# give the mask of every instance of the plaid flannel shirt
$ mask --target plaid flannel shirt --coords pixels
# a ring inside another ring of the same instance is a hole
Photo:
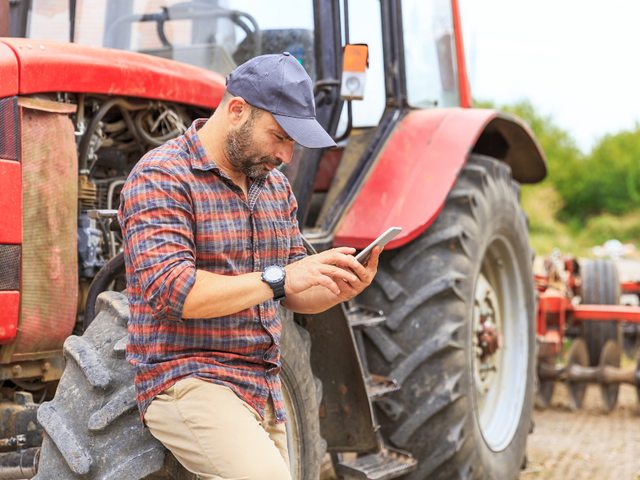
[[[182,319],[183,304],[194,283],[197,269],[223,275],[237,275],[261,271],[270,264],[286,265],[306,256],[296,218],[297,204],[287,179],[278,171],[272,171],[266,179],[250,182],[248,196],[223,173],[206,153],[196,132],[207,120],[201,119],[195,121],[184,135],[148,153],[133,169],[122,191],[118,218],[123,230],[124,248],[130,313],[127,360],[136,367],[135,385],[138,404],[142,416],[155,396],[179,380],[192,376],[229,387],[262,415],[270,393],[273,399],[277,421],[284,422],[286,418],[279,376],[281,323],[277,311],[279,302],[271,300],[234,314],[216,318]]]

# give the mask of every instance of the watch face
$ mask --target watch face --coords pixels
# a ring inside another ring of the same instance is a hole
[[[264,271],[263,274],[264,279],[269,283],[276,283],[280,281],[284,278],[284,270],[282,267],[275,265],[267,267]]]

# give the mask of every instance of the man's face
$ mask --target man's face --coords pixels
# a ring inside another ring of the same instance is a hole
[[[230,160],[243,174],[252,179],[258,179],[265,178],[270,171],[280,166],[283,162],[288,163],[291,159],[294,142],[268,112],[247,112],[248,117],[246,121],[228,132],[225,138],[225,147]]]

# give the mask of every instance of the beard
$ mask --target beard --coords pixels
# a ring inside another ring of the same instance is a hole
[[[270,171],[266,166],[279,167],[282,161],[275,157],[263,154],[256,145],[253,136],[253,129],[254,119],[250,118],[240,127],[236,130],[229,131],[224,140],[227,153],[230,161],[235,166],[246,176],[252,179],[261,179],[266,178]]]

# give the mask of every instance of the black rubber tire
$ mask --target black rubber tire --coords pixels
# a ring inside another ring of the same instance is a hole
[[[512,180],[510,168],[496,159],[472,154],[448,197],[441,213],[427,231],[406,246],[382,254],[376,280],[359,298],[360,303],[383,310],[387,316],[386,326],[365,330],[368,363],[371,371],[397,379],[402,388],[388,399],[377,402],[383,436],[391,444],[410,452],[419,460],[417,470],[405,477],[409,479],[480,479],[509,480],[517,478],[525,456],[526,442],[531,423],[535,373],[535,324],[534,289],[526,217],[519,204],[519,185]],[[475,405],[472,359],[472,319],[475,286],[486,250],[497,232],[507,239],[513,249],[521,277],[528,336],[527,377],[523,389],[524,399],[514,436],[504,450],[496,453],[487,446],[479,427]]]
[[[96,317],[82,337],[72,336],[65,341],[64,352],[67,364],[53,401],[45,403],[38,410],[38,419],[45,432],[36,480],[106,479],[121,480],[194,480],[198,478],[181,466],[169,451],[143,427],[137,407],[133,385],[135,370],[124,358],[129,315],[128,302],[124,295],[116,292],[102,292],[95,305]],[[294,407],[300,446],[297,480],[317,480],[326,445],[320,436],[318,409],[321,397],[321,385],[312,377],[308,349],[310,345],[308,334],[292,322],[292,313],[283,310],[282,355],[282,380],[291,396]]]
[[[82,337],[70,336],[64,343],[66,367],[53,400],[45,403],[38,410],[38,420],[45,432],[36,480],[111,479],[115,480],[164,479],[195,480],[196,476],[186,471],[164,447],[142,424],[135,399],[134,384],[135,369],[125,360],[125,351],[129,313],[127,297],[117,292],[104,292],[98,297],[95,307],[96,317]]]
[[[612,260],[598,259],[587,263],[581,268],[582,280],[581,294],[583,304],[616,305],[620,303],[621,289],[617,269],[615,264]],[[584,339],[589,353],[589,366],[598,366],[602,349],[608,340],[615,340],[622,346],[622,327],[620,322],[608,321],[582,321],[581,335]]]
[[[288,416],[295,415],[295,422],[297,429],[299,451],[297,455],[298,461],[293,467],[292,476],[293,480],[315,480],[319,478],[322,461],[326,452],[326,443],[320,434],[319,409],[322,397],[322,383],[318,378],[313,376],[310,363],[310,356],[311,340],[308,332],[293,322],[293,313],[280,306],[279,312],[282,323],[282,332],[280,340],[281,350],[281,380],[283,387],[289,394],[294,405],[295,412],[288,411]],[[290,457],[295,453],[289,450]]]

